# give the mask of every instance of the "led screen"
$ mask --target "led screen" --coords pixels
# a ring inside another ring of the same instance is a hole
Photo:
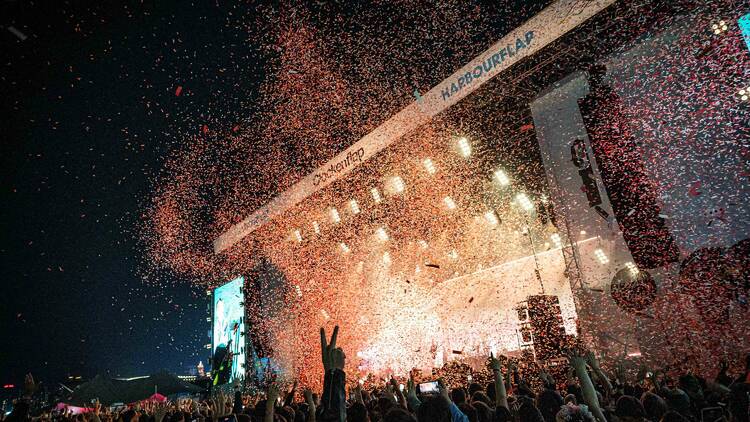
[[[738,22],[746,43],[749,50],[750,48],[750,13],[749,13],[740,18]]]
[[[239,277],[216,289],[213,295],[213,345],[212,379],[214,385],[220,385],[244,379],[245,354],[243,336],[245,330],[244,323],[244,298],[243,291],[244,277]]]

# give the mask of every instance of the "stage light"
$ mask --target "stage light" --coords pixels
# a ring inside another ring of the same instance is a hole
[[[293,233],[294,237],[297,241],[297,242],[301,243],[302,242],[302,238],[300,230],[294,230]]]
[[[499,182],[498,183],[503,186],[506,186],[510,184],[510,180],[507,175],[503,169],[499,169],[494,172],[495,179]]]
[[[330,319],[330,315],[323,309],[321,309],[321,313],[325,320],[326,318],[326,320]]]
[[[728,27],[725,21],[722,20],[712,25],[712,28],[715,34],[719,34],[723,32],[727,31]]]
[[[391,263],[391,258],[389,252],[385,252],[383,255],[383,263],[387,265]]]
[[[456,204],[454,200],[451,197],[447,196],[449,197],[445,197],[444,200],[443,200],[446,206],[449,210],[453,210],[456,208]]]
[[[205,347],[206,349],[210,350],[212,347],[213,346],[209,343],[210,344],[206,344]]]
[[[340,245],[340,247],[344,253],[349,253],[350,251],[350,249],[344,242],[340,242],[339,247]]]
[[[372,187],[370,191],[375,202],[376,203],[380,203],[382,200],[380,193],[376,187]]]
[[[302,293],[301,289],[299,285],[295,285],[295,290],[298,297],[300,298],[302,297]]]
[[[609,259],[608,258],[602,249],[597,249],[593,251],[595,256],[598,259],[601,264],[605,264],[609,263]]]
[[[316,234],[320,234],[320,227],[318,222],[317,221],[313,221],[312,224],[314,231]]]
[[[349,203],[351,210],[353,214],[357,214],[360,213],[360,209],[356,200],[355,199],[351,199]]]
[[[389,240],[389,237],[385,229],[381,227],[376,230],[376,234],[381,241],[385,241]]]
[[[472,151],[471,146],[467,138],[463,137],[462,137],[458,139],[458,146],[461,153],[464,157],[468,157],[470,156]]]
[[[452,259],[456,259],[458,258],[458,254],[456,250],[454,249],[452,249],[448,254],[448,256]]]
[[[418,243],[422,249],[427,249],[428,247],[428,243],[426,241],[422,240],[418,240]]]
[[[626,268],[630,271],[633,276],[637,276],[639,272],[639,270],[637,266],[632,262],[626,262],[625,265]]]
[[[400,176],[396,176],[391,179],[391,183],[392,189],[394,193],[401,193],[405,190],[405,185],[403,180]]]
[[[490,210],[485,213],[485,219],[493,226],[497,225],[499,222],[495,212],[492,210]]]
[[[550,237],[553,243],[554,243],[556,247],[560,248],[562,247],[562,243],[560,235],[557,233],[553,233]]]
[[[330,216],[333,223],[336,224],[340,222],[341,221],[339,212],[338,211],[336,208],[331,208],[330,211]]]
[[[746,88],[748,89],[741,89],[738,94],[739,94],[742,101],[747,101],[750,97],[750,87]]]
[[[533,204],[529,198],[525,193],[521,192],[516,195],[516,200],[519,205],[525,210],[528,211],[532,211],[534,208]]]
[[[433,162],[430,158],[426,158],[422,161],[426,171],[431,175],[436,173],[436,169]]]

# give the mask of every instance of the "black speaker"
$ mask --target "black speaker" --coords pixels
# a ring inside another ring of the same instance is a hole
[[[535,295],[527,297],[528,311],[528,317],[534,339],[534,349],[537,359],[543,361],[558,357],[562,355],[562,349],[565,342],[565,334],[561,310],[559,304],[558,297],[553,295]]]

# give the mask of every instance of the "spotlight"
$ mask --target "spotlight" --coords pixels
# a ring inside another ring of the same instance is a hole
[[[381,227],[376,230],[376,234],[381,241],[385,241],[389,240],[389,237],[385,229]]]
[[[493,226],[497,225],[499,222],[495,212],[492,210],[490,210],[485,213],[485,219]]]
[[[529,198],[526,194],[522,192],[516,195],[516,200],[519,205],[525,210],[528,211],[532,211],[534,208],[533,204]]]
[[[382,198],[377,188],[375,187],[374,187],[370,189],[372,196],[375,203],[380,203],[382,200]]]
[[[320,234],[320,230],[319,223],[317,221],[313,221],[312,224],[314,231],[316,234]]]
[[[293,233],[294,237],[297,241],[297,242],[301,243],[302,242],[302,238],[300,230],[294,230]]]
[[[433,162],[430,158],[426,158],[422,161],[426,171],[431,175],[436,173],[436,169]]]
[[[503,169],[499,169],[494,172],[494,175],[499,184],[503,186],[506,186],[510,184],[510,180],[507,175]]]
[[[343,242],[342,241],[339,245],[342,250],[344,253],[348,253],[350,252],[350,248]]]
[[[394,193],[401,193],[405,190],[405,185],[403,180],[400,176],[396,176],[391,179],[391,183],[392,187]]]
[[[633,276],[637,276],[640,271],[639,270],[637,266],[632,262],[626,262],[625,265],[626,268],[630,271]]]
[[[601,264],[606,264],[610,261],[606,255],[602,249],[596,249],[594,252],[595,257],[598,259]]]
[[[338,211],[336,208],[331,208],[330,211],[330,216],[333,223],[336,224],[340,222],[341,221],[339,212]]]
[[[353,214],[357,214],[360,213],[360,209],[356,200],[355,199],[351,199],[349,203],[351,210]]]
[[[462,137],[458,139],[458,146],[461,153],[464,157],[468,157],[470,156],[472,151],[471,146],[467,138],[463,137]]]
[[[717,35],[723,32],[727,31],[728,27],[725,21],[722,20],[717,23],[712,24],[712,29]]]
[[[450,197],[449,196],[444,198],[444,202],[446,206],[449,210],[453,210],[456,208],[456,204],[454,200]]]

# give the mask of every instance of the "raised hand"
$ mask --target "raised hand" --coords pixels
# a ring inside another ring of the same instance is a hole
[[[216,403],[215,416],[220,417],[227,415],[226,410],[226,405],[227,397],[222,393],[224,392],[219,392],[216,399]]]
[[[162,422],[167,413],[168,409],[166,405],[162,404],[157,404],[156,406],[155,404],[154,416],[155,422]]]
[[[600,369],[598,360],[596,358],[593,352],[592,351],[588,351],[585,353],[585,357],[586,361],[591,368],[595,370],[599,370]]]
[[[501,362],[496,358],[495,358],[493,353],[491,351],[489,362],[489,367],[494,371],[500,371],[501,369]]]
[[[407,388],[407,396],[411,399],[417,399],[416,384],[414,381],[413,375],[410,374],[409,378],[407,381],[406,390]]]
[[[450,402],[451,402],[448,389],[445,385],[442,378],[438,380],[438,386],[439,394]]]
[[[585,369],[586,365],[586,360],[580,350],[573,348],[567,352],[567,356],[571,366],[576,369],[582,368]]]
[[[365,404],[364,398],[363,400],[362,397],[362,387],[358,382],[357,384],[354,388],[354,398],[357,402],[358,403]]]
[[[94,403],[94,414],[98,417],[100,414],[101,408],[101,404],[97,398]]]
[[[312,391],[308,388],[307,388],[303,390],[303,395],[308,406],[315,406],[315,404]]]
[[[32,374],[28,373],[25,377],[24,384],[24,394],[28,396],[34,395],[32,394],[36,392],[38,386],[35,382]]]
[[[336,343],[339,329],[339,327],[335,326],[330,343],[328,343],[324,327],[320,329],[322,360],[325,372],[326,371],[334,369],[339,369],[343,370],[345,365],[345,355],[342,349],[336,347]]]
[[[268,388],[267,393],[267,402],[272,402],[275,404],[278,399],[280,395],[280,391],[278,386],[274,383],[271,383]]]
[[[314,400],[312,391],[308,388],[304,388],[303,395],[308,406],[308,417],[307,422],[315,422],[316,412],[316,405]]]

